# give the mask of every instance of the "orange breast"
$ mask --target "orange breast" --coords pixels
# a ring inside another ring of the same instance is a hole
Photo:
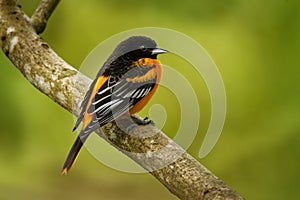
[[[155,59],[145,58],[138,60],[138,64],[149,66],[151,66],[155,65],[155,68],[152,69],[147,73],[143,76],[136,78],[135,77],[135,81],[140,81],[136,79],[147,80],[155,78],[156,78],[156,83],[153,89],[143,98],[132,107],[129,111],[130,114],[134,114],[134,113],[138,112],[144,108],[144,107],[149,101],[157,89],[158,87],[158,85],[161,79],[162,73],[162,67],[160,61],[159,61]]]

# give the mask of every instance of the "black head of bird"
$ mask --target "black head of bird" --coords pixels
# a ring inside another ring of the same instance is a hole
[[[108,60],[108,64],[112,64],[112,62],[117,63],[122,63],[123,66],[127,64],[131,65],[130,64],[130,62],[134,62],[137,61],[142,58],[149,58],[156,59],[158,54],[162,54],[168,52],[168,51],[158,47],[155,41],[152,39],[148,37],[142,36],[132,36],[125,40],[120,43],[115,49]]]

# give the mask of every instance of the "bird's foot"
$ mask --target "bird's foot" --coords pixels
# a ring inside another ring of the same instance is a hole
[[[149,124],[154,125],[154,122],[147,117],[146,117],[143,119],[137,118],[139,117],[131,116],[132,120],[138,125],[148,125]]]

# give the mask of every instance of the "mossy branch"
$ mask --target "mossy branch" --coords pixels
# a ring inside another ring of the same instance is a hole
[[[31,18],[32,25],[38,34],[42,33],[44,30],[46,26],[48,20],[54,10],[60,1],[61,0],[41,0],[41,1]]]
[[[37,32],[41,32],[44,28],[40,29],[38,24],[41,16],[41,23],[45,28],[46,22],[55,6],[49,6],[41,12],[46,14],[36,14],[30,19],[21,9],[16,0],[0,0],[0,45],[5,54],[20,71],[31,84],[64,108],[76,115],[78,114],[80,103],[91,81],[90,79],[79,72],[74,68],[68,64],[53,51],[47,43],[40,38]],[[175,195],[181,199],[244,199],[208,170],[176,144],[157,128],[151,125],[134,127],[128,134],[122,127],[125,119],[120,119],[120,121],[107,124],[103,127],[101,136],[111,144],[131,158],[148,171]],[[49,1],[42,1],[41,5]]]

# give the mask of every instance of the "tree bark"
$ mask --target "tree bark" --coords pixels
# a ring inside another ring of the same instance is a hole
[[[36,14],[30,19],[21,9],[16,0],[0,0],[0,45],[5,54],[20,71],[31,84],[49,97],[61,106],[77,116],[79,112],[79,106],[91,81],[90,79],[79,72],[74,68],[68,64],[53,51],[47,43],[40,38],[38,34],[45,28],[46,22],[55,6],[49,6],[40,13],[47,13],[46,17],[42,14]],[[112,145],[121,151],[147,170],[167,188],[175,195],[181,199],[243,199],[243,198],[186,152],[169,138],[161,131],[152,125],[138,126],[128,129],[128,119],[122,117],[118,120],[110,123],[102,127],[102,131],[97,131],[97,133]],[[42,29],[38,28],[40,24],[44,24]],[[40,17],[44,19],[38,23]],[[43,0],[40,5],[47,2]]]
[[[48,20],[54,10],[60,1],[61,0],[41,0],[41,1],[31,18],[32,25],[38,34],[43,32],[46,26]]]

